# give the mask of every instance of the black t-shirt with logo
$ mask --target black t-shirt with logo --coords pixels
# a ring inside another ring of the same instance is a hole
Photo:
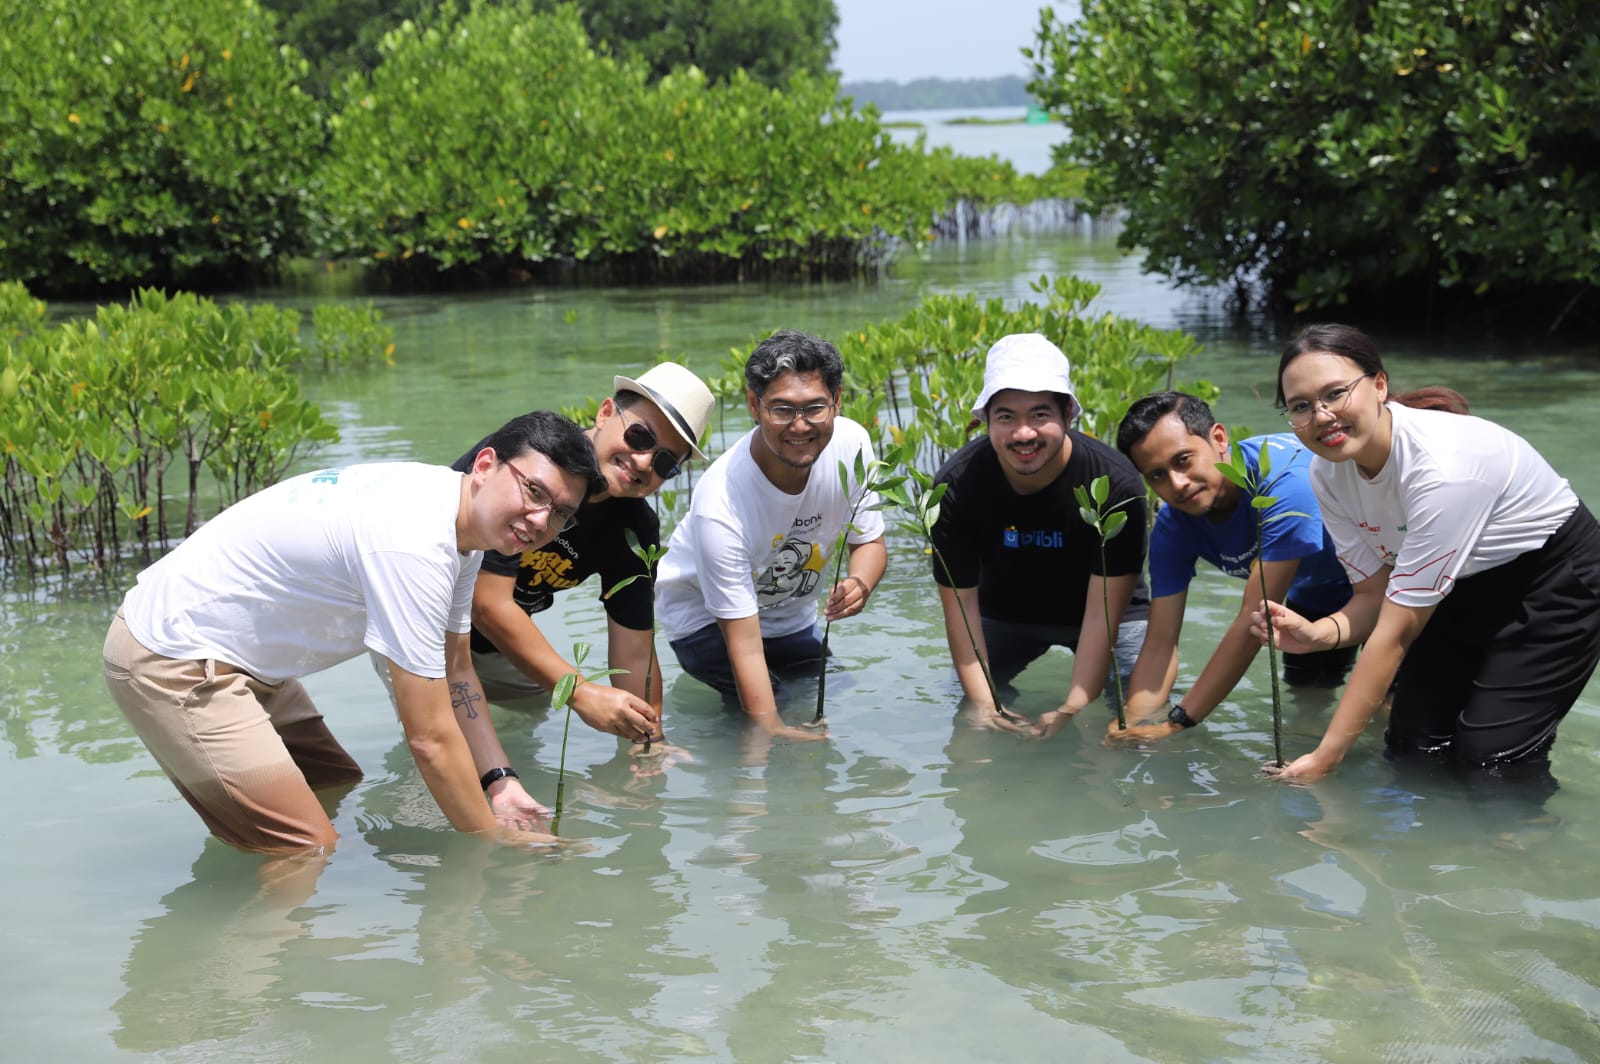
[[[935,481],[948,484],[933,531],[934,544],[951,571],[948,578],[937,557],[932,559],[935,579],[942,586],[978,587],[981,616],[1002,621],[1050,626],[1081,626],[1089,576],[1140,574],[1132,600],[1121,616],[1126,620],[1147,619],[1149,596],[1143,573],[1147,533],[1145,484],[1128,460],[1103,442],[1070,429],[1071,452],[1064,472],[1042,490],[1028,495],[1017,494],[1008,483],[991,439],[985,435],[965,445],[940,468]],[[1098,533],[1081,518],[1073,487],[1086,486],[1103,474],[1110,478],[1108,505],[1131,499],[1123,508],[1129,517],[1121,532],[1106,544],[1104,570]]]
[[[607,600],[605,592],[626,577],[644,573],[644,565],[628,544],[625,529],[632,529],[640,544],[647,547],[659,545],[659,518],[644,499],[614,498],[596,502],[584,502],[578,511],[578,524],[542,547],[512,555],[485,550],[481,569],[499,575],[515,577],[514,600],[530,616],[551,607],[555,594],[576,587],[593,574],[601,576],[598,592],[609,618],[624,628],[640,631],[653,629],[653,582],[643,576]],[[474,626],[471,636],[473,650],[480,653],[499,653],[490,639]],[[459,472],[469,472],[481,444],[461,457],[452,467]]]

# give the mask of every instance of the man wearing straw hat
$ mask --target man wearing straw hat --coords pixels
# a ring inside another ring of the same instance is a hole
[[[987,352],[983,388],[972,414],[988,424],[988,433],[958,450],[939,471],[935,481],[947,485],[933,533],[934,565],[952,658],[961,684],[982,725],[1023,732],[1032,723],[996,704],[983,673],[985,664],[1002,692],[1023,669],[1055,644],[1074,651],[1070,688],[1060,707],[1041,716],[1032,731],[1050,736],[1107,687],[1113,655],[1107,632],[1116,629],[1115,663],[1125,677],[1131,670],[1143,640],[1149,603],[1142,576],[1146,531],[1144,483],[1127,459],[1107,445],[1070,427],[1080,409],[1071,389],[1069,360],[1047,337],[1032,333],[1003,336]],[[1106,543],[1103,562],[1099,534],[1081,518],[1074,490],[1103,475],[1110,479],[1109,504],[1122,503],[1128,518],[1121,533]],[[963,611],[974,629],[969,639]]]
[[[473,596],[472,656],[487,697],[496,700],[544,694],[574,668],[543,634],[533,616],[550,607],[556,594],[576,587],[593,574],[600,575],[599,592],[607,614],[609,667],[626,670],[612,676],[610,684],[584,683],[576,687],[570,704],[589,726],[639,743],[660,738],[661,674],[653,654],[653,585],[627,537],[648,548],[659,545],[659,519],[646,499],[679,473],[690,458],[706,459],[699,446],[715,400],[702,380],[681,364],[661,363],[634,378],[616,375],[613,395],[601,402],[593,428],[586,431],[598,459],[605,487],[587,498],[570,526],[547,543],[511,555],[486,551]],[[605,593],[619,582],[635,574],[641,577],[609,598]],[[471,461],[474,449],[457,461],[457,468]]]
[[[773,673],[816,669],[824,651],[816,613],[820,602],[829,621],[859,614],[886,569],[882,514],[870,510],[876,496],[861,497],[853,525],[849,517],[864,488],[841,481],[840,468],[873,461],[869,436],[860,424],[838,415],[844,365],[833,343],[801,332],[781,329],[759,344],[746,363],[747,404],[755,425],[712,465],[696,487],[688,516],[674,530],[661,572],[658,604],[663,626],[683,671],[739,702],[751,721],[769,735],[793,739],[824,739],[824,733],[786,726],[778,714]],[[848,554],[847,574],[831,589],[824,574],[833,572],[841,537]]]

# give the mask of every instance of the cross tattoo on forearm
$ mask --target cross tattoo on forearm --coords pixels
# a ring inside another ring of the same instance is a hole
[[[472,685],[466,681],[455,681],[450,684],[452,708],[459,712],[464,710],[467,718],[472,719],[476,718],[478,713],[475,705],[483,700],[482,695],[472,689]]]

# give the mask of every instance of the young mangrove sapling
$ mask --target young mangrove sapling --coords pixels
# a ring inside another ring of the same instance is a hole
[[[1230,461],[1217,463],[1217,470],[1249,496],[1254,518],[1256,568],[1260,576],[1262,608],[1266,626],[1273,724],[1274,758],[1273,766],[1282,767],[1285,763],[1282,748],[1282,714],[1275,631],[1270,610],[1267,606],[1267,592],[1265,568],[1261,557],[1264,526],[1286,518],[1309,518],[1307,514],[1295,511],[1266,515],[1265,511],[1277,503],[1278,499],[1270,493],[1276,481],[1269,479],[1271,467],[1270,442],[1264,441],[1259,451],[1257,471],[1251,470],[1237,441],[1230,444]]]
[[[586,676],[580,670],[592,647],[588,642],[576,642],[573,648],[574,671],[565,674],[557,681],[552,692],[551,703],[553,711],[566,711],[558,772],[558,784],[551,828],[552,834],[559,834],[559,827],[564,805],[564,768],[571,718],[573,714],[571,702],[574,691],[581,684],[627,671],[619,669],[608,669]]]
[[[833,554],[835,563],[830,595],[840,584],[847,554],[847,537],[850,532],[861,532],[854,523],[864,501],[869,494],[880,493],[886,488],[895,487],[904,481],[904,476],[884,477],[890,467],[885,461],[877,459],[867,463],[865,452],[859,451],[855,455],[853,480],[855,489],[847,522],[834,543]],[[819,665],[816,710],[810,727],[819,727],[824,724],[826,679],[831,618],[825,620]],[[844,486],[847,498],[851,498],[852,470],[840,459],[839,464],[840,483]]]
[[[1136,499],[1126,499],[1108,507],[1109,477],[1102,475],[1094,479],[1086,490],[1081,484],[1074,488],[1081,519],[1095,530],[1098,535],[1102,575],[1106,567],[1106,544],[1124,529],[1128,515],[1122,508]],[[1119,729],[1126,730],[1125,699],[1120,666],[1116,656],[1117,638],[1116,626],[1112,622],[1109,607],[1109,589],[1107,581],[1102,577],[1103,605],[1110,659],[1110,669],[1115,681],[1117,698],[1116,716]]]
[[[901,528],[924,540],[954,591],[954,578],[942,553],[934,542],[933,530],[938,520],[941,501],[948,487],[947,483],[934,484],[932,476],[913,466],[914,448],[908,444],[894,450],[887,458],[887,464],[904,469],[904,475],[898,482],[886,485],[879,491],[886,503],[898,509],[905,517],[900,523]],[[1028,723],[1004,708],[986,656],[980,652],[972,622],[959,595],[954,595],[964,629],[987,686],[995,712],[1010,725],[1022,725]]]

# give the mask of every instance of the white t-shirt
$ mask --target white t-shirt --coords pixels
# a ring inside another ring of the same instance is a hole
[[[1387,566],[1393,566],[1386,593],[1397,604],[1419,607],[1439,604],[1460,578],[1489,570],[1542,546],[1579,505],[1576,494],[1531,445],[1508,429],[1480,418],[1389,404],[1393,427],[1391,453],[1377,477],[1365,478],[1354,461],[1335,463],[1319,457],[1312,464],[1312,483],[1327,527],[1353,584]]]
[[[219,659],[272,684],[325,669],[370,648],[418,676],[443,678],[445,633],[469,631],[472,593],[482,552],[457,552],[456,531],[462,475],[447,468],[413,463],[383,463],[324,470],[293,477],[234,504],[141,574],[123,602],[124,617],[133,635],[149,650],[178,660]]]
[[[738,619],[759,614],[764,638],[790,635],[815,623],[817,603],[831,589],[835,544],[849,522],[853,502],[862,494],[861,485],[840,483],[839,462],[853,473],[858,453],[866,464],[874,460],[868,433],[858,424],[842,416],[835,421],[832,438],[813,465],[803,492],[790,496],[769,482],[751,454],[752,428],[711,465],[694,489],[690,512],[674,531],[660,565],[656,587],[656,613],[669,640],[684,637],[719,619]],[[881,513],[871,510],[878,497],[869,491],[861,501],[847,542],[857,544],[879,539],[884,527]]]

